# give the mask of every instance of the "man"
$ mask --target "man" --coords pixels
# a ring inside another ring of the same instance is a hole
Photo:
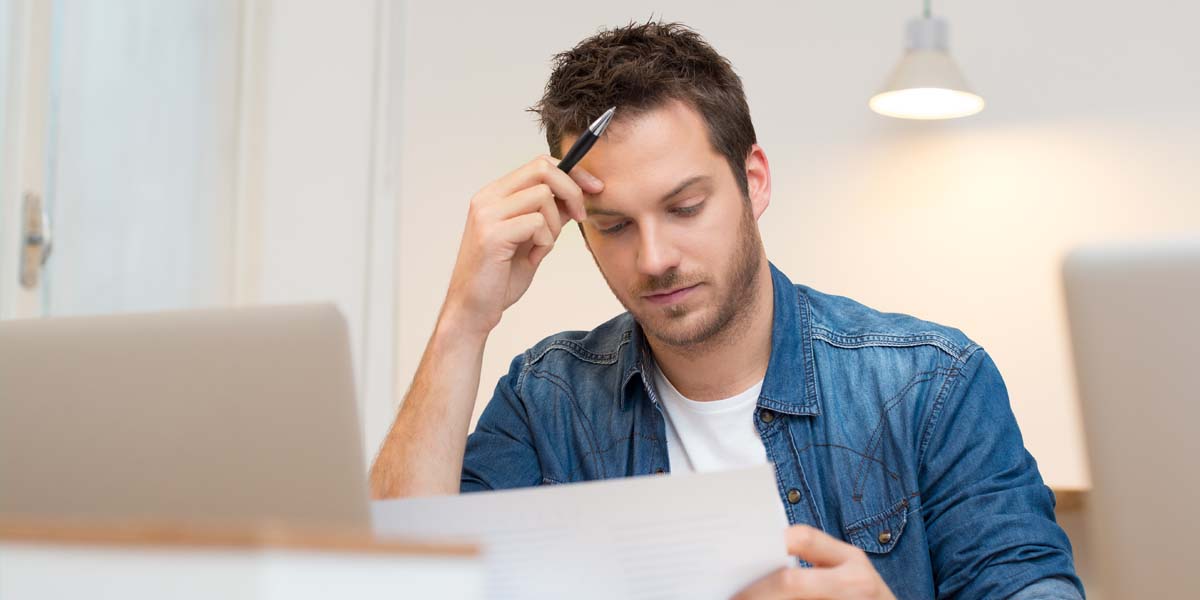
[[[782,569],[749,586],[740,598],[1020,597],[1079,598],[1083,588],[1074,573],[1070,543],[1053,518],[1053,498],[1022,442],[1000,375],[985,351],[958,331],[904,315],[884,313],[795,284],[767,261],[756,223],[771,202],[771,175],[765,151],[758,146],[740,80],[726,61],[686,26],[650,22],[601,32],[560,55],[538,106],[552,156],[559,158],[591,121],[611,105],[619,107],[611,127],[569,176],[557,169],[553,157],[540,157],[484,187],[474,196],[445,303],[414,380],[371,472],[375,497],[456,493],[668,472],[705,471],[773,462],[788,521],[787,544],[804,566]],[[506,309],[521,297],[564,226],[574,219],[601,273],[627,312],[591,331],[553,335],[514,359],[472,434],[467,436],[486,339]]]

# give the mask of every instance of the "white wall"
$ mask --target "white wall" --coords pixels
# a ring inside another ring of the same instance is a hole
[[[546,149],[526,108],[539,98],[552,56],[603,26],[656,15],[690,23],[733,63],[744,79],[758,133],[774,170],[774,202],[760,222],[769,257],[795,280],[880,307],[960,327],[990,350],[1004,374],[1027,443],[1051,486],[1083,489],[1088,483],[1058,280],[1058,263],[1065,249],[1080,242],[1200,231],[1197,159],[1200,39],[1191,34],[1200,13],[1193,5],[1154,0],[1136,5],[1088,2],[934,2],[934,10],[950,21],[952,52],[989,106],[982,114],[965,120],[937,123],[905,122],[876,116],[865,105],[900,56],[903,23],[919,12],[919,2],[608,2],[600,4],[415,2],[406,6],[403,82],[404,106],[399,247],[398,397],[407,389],[446,289],[468,200],[484,184]],[[506,314],[486,349],[478,413],[512,357],[542,337],[564,329],[588,329],[620,311],[573,229],[568,229],[524,298]]]
[[[368,463],[375,453],[379,429],[389,423],[394,411],[394,265],[395,227],[393,173],[394,136],[400,131],[392,121],[395,106],[388,93],[403,82],[383,86],[384,74],[397,65],[390,32],[402,33],[400,26],[384,27],[385,22],[403,15],[398,7],[376,0],[330,2],[322,0],[245,0],[243,51],[239,196],[238,200],[235,301],[240,304],[334,302],[344,314],[349,325],[359,399],[366,435],[364,458]]]

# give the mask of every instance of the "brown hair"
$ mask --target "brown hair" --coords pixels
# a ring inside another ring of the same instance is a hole
[[[657,108],[672,100],[682,101],[697,111],[706,123],[712,147],[725,157],[744,197],[749,197],[745,160],[756,138],[742,84],[728,60],[718,54],[698,33],[683,24],[648,21],[601,31],[553,58],[553,69],[541,100],[528,110],[538,114],[552,155],[560,159],[565,149],[561,147],[564,136],[581,134],[592,121],[611,106],[618,107],[616,119],[627,119]]]

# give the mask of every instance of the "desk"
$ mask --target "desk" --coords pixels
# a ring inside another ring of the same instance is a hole
[[[1066,511],[1077,511],[1083,508],[1086,502],[1087,494],[1088,490],[1075,488],[1051,488],[1055,495],[1056,501],[1055,513],[1060,513]]]
[[[169,523],[92,524],[20,521],[0,521],[0,598],[118,598],[136,600],[142,598],[206,598],[293,600],[342,597],[390,599],[432,597],[471,600],[482,598],[484,580],[482,559],[478,548],[466,545],[376,540],[365,534],[306,531],[270,526],[246,528],[211,528]]]

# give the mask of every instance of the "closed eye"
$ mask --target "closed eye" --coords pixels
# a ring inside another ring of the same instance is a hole
[[[705,204],[703,200],[694,204],[686,206],[677,206],[670,209],[669,213],[682,217],[690,217],[699,213]],[[598,228],[599,232],[604,235],[616,235],[625,229],[631,222],[627,220],[606,228]]]
[[[603,229],[599,229],[600,233],[607,235],[613,235],[618,233],[626,227],[629,221],[623,221],[613,226]]]

